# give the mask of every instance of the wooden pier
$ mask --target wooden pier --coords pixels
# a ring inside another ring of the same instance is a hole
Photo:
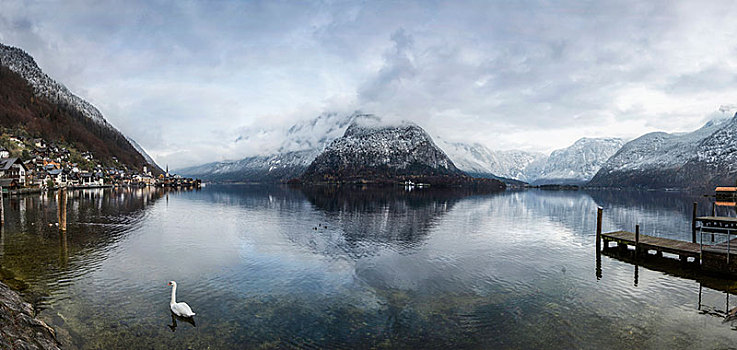
[[[635,226],[635,232],[623,231],[617,231],[605,233],[601,232],[602,213],[603,209],[599,208],[597,212],[597,253],[604,251],[611,253],[615,251],[622,255],[634,255],[635,259],[658,257],[662,258],[664,253],[675,255],[681,263],[695,266],[706,272],[737,276],[737,223],[737,218],[714,216],[712,210],[712,216],[696,217],[696,205],[694,202],[694,212],[692,218],[692,238],[691,242],[640,234],[639,225]],[[715,236],[721,237],[716,241]],[[611,242],[617,243],[612,247]]]
[[[604,233],[601,236],[604,243],[604,249],[609,249],[609,242],[616,242],[618,247],[621,249],[627,246],[634,246],[637,254],[647,254],[651,251],[655,251],[655,255],[662,256],[662,253],[668,253],[678,255],[679,259],[684,262],[690,257],[698,260],[701,252],[700,245],[695,243],[645,235],[639,235],[639,241],[636,233],[625,231],[614,231],[616,232]]]

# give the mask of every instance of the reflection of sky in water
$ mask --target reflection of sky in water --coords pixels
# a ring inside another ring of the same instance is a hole
[[[40,316],[52,324],[69,347],[202,347],[308,347],[331,348],[391,347],[460,348],[499,347],[710,347],[728,344],[734,336],[727,323],[698,313],[698,282],[639,267],[637,287],[634,283],[634,265],[603,256],[601,280],[596,279],[594,252],[595,213],[597,206],[605,207],[604,230],[628,229],[641,222],[643,231],[676,238],[689,238],[691,204],[695,199],[703,209],[711,210],[702,198],[670,193],[608,192],[553,192],[533,191],[480,195],[435,191],[415,192],[307,189],[303,191],[279,187],[211,186],[200,191],[166,193],[153,190],[116,190],[75,193],[69,204],[70,229],[64,240],[48,223],[56,220],[54,197],[10,199],[8,221],[0,240],[0,263],[3,279],[24,287],[27,298],[39,300]],[[189,303],[198,314],[196,328],[181,322],[173,334],[169,328],[167,280],[179,282],[179,298]],[[703,304],[724,309],[724,293],[704,287]]]

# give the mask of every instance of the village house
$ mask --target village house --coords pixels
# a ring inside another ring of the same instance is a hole
[[[51,160],[48,160],[44,159],[43,161],[44,169],[48,171],[48,170],[61,169],[61,164],[62,163]]]
[[[67,186],[68,182],[68,174],[67,174],[61,169],[55,169],[47,171],[48,176],[48,180],[49,179],[53,180],[55,186],[58,187],[63,187]]]
[[[28,169],[24,163],[18,158],[2,158],[0,161],[0,178],[11,179],[15,180],[19,186],[24,186],[26,181],[26,174],[28,171]]]
[[[79,174],[80,180],[79,186],[89,187],[104,186],[104,180],[102,176],[98,173],[83,172]]]

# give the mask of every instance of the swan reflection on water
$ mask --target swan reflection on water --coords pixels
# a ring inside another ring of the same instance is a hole
[[[193,317],[184,317],[178,316],[172,312],[171,313],[170,311],[172,324],[168,324],[167,326],[172,330],[170,331],[175,332],[177,327],[177,320],[185,322],[190,324],[194,327],[196,327],[196,325],[195,321]]]

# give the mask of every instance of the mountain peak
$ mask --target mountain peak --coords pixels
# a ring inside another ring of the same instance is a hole
[[[129,165],[139,168],[148,163],[145,156],[121,133],[107,122],[99,110],[88,102],[70,92],[66,87],[52,79],[39,68],[32,56],[19,48],[0,44],[0,65],[5,73],[1,77],[6,89],[13,90],[7,92],[8,101],[5,102],[4,126],[22,128],[42,136],[85,144],[97,157],[105,159],[115,157],[125,161]],[[37,102],[27,103],[31,97],[36,97]],[[16,104],[24,107],[15,108]],[[158,167],[150,160],[153,167]],[[54,114],[54,118],[47,117]],[[40,117],[47,114],[46,118]]]
[[[344,137],[356,137],[370,134],[382,131],[396,130],[400,129],[409,130],[416,130],[414,131],[425,133],[423,129],[416,124],[408,121],[401,121],[393,123],[389,123],[374,115],[368,114],[357,116],[346,130]]]
[[[10,67],[10,64],[21,64],[38,69],[38,67],[33,57],[29,54],[23,50],[17,47],[10,46],[0,43],[0,64]]]
[[[355,120],[348,128],[343,136],[333,141],[310,165],[301,178],[309,182],[364,182],[395,182],[407,179],[449,177],[464,177],[463,173],[457,169],[448,156],[436,146],[429,135],[420,127],[411,122],[385,123],[375,115]]]
[[[32,56],[21,49],[1,44],[0,45],[0,65],[5,66],[25,79],[32,87],[36,95],[45,97],[54,103],[70,105],[72,108],[76,109],[86,117],[91,119],[102,126],[108,128],[113,128],[103,116],[98,109],[83,99],[73,94],[63,85],[57,82],[44,73],[36,63]]]
[[[678,188],[705,188],[734,181],[733,165],[737,160],[737,116],[724,118],[726,108],[721,108],[719,112],[711,115],[711,120],[702,127],[692,132],[671,134],[660,132],[646,134],[627,143],[622,150],[610,158],[591,181],[590,186],[611,187]]]

